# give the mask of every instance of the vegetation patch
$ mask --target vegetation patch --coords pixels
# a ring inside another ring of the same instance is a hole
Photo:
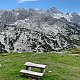
[[[29,61],[32,62],[36,63],[43,64],[47,65],[46,69],[46,73],[45,74],[42,78],[41,80],[80,80],[80,56],[73,56],[66,54],[49,53],[42,53],[44,54],[40,53],[11,53],[9,54],[0,54],[0,80],[31,80],[33,79],[28,79],[24,77],[20,76],[23,75],[19,72],[21,69],[25,69],[24,63]]]

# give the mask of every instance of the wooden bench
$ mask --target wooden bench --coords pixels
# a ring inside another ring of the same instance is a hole
[[[20,72],[27,75],[27,76],[34,77],[38,79],[39,79],[44,75],[45,71],[45,69],[46,65],[41,64],[37,64],[30,62],[26,62],[24,65],[26,66],[26,70],[21,70]],[[39,68],[40,70],[40,72],[31,71],[32,69],[33,68]]]

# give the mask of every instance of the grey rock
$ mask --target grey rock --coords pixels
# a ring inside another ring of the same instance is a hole
[[[69,22],[66,18],[65,16],[67,15],[67,17],[70,16],[72,16],[71,20],[72,19],[74,15],[75,17],[80,16],[76,13],[72,14],[66,14],[64,17],[62,13],[55,8],[54,7],[50,9],[50,15],[47,11],[39,10],[35,10],[31,8],[32,9],[19,9],[8,11],[1,11],[0,18],[0,46],[3,46],[1,47],[0,48],[0,52],[42,52],[55,51],[59,51],[68,49],[78,47],[80,47],[80,27],[77,23],[72,20]],[[55,13],[53,14],[59,14],[60,18],[54,18],[51,14]]]

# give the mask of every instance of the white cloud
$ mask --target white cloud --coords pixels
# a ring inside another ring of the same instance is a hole
[[[39,1],[37,0],[18,0],[18,3],[21,3],[33,1]]]

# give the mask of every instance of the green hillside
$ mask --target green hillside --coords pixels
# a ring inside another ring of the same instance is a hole
[[[44,54],[38,53],[9,53],[7,54],[0,54],[0,80],[33,80],[31,79],[27,79],[21,76],[22,75],[19,71],[22,69],[25,69],[24,63],[28,61],[34,62],[37,63],[45,64],[47,65],[46,70],[46,72],[42,79],[43,80],[80,80],[80,57],[79,55],[75,56],[66,54],[62,54],[48,53],[42,53]]]

